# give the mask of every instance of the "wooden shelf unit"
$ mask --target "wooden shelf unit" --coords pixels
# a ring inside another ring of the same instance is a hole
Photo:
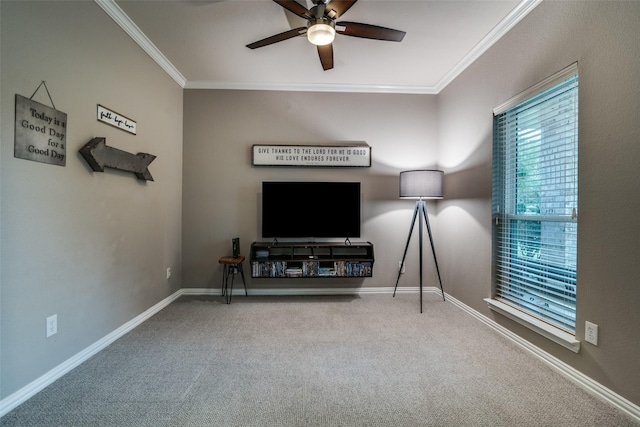
[[[369,242],[355,242],[350,244],[338,243],[292,242],[254,242],[251,246],[250,261],[252,278],[334,278],[357,277],[372,277],[374,258],[373,244]]]

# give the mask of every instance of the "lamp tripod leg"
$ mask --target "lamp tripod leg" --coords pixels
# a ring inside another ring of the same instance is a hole
[[[427,228],[431,245],[432,250],[436,269],[441,290],[443,299],[444,302],[445,296],[441,279],[441,275],[439,269],[436,254],[435,248],[430,227],[427,213],[426,209],[426,205],[423,205],[423,210],[422,210]]]
[[[413,230],[418,213],[418,205],[416,205],[413,216],[408,236],[404,251],[397,278],[394,290],[393,297],[395,297],[399,281],[402,271],[406,257]]]
[[[423,311],[423,232],[422,219],[420,218],[418,219],[419,223],[419,281],[420,303],[420,313],[424,312]],[[424,212],[424,203],[421,199],[418,203],[420,210]]]

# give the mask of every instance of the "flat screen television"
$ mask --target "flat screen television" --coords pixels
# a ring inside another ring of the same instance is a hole
[[[360,237],[361,209],[360,182],[278,182],[264,181],[262,185],[262,236],[266,238],[343,238]]]

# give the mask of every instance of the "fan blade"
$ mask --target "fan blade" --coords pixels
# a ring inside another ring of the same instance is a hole
[[[324,71],[328,70],[333,68],[334,64],[333,63],[333,52],[332,43],[325,45],[318,45],[317,48],[320,60]]]
[[[326,10],[325,14],[334,19],[338,18],[341,16],[350,8],[355,4],[357,0],[334,0],[329,2],[326,6]],[[334,15],[331,15],[331,11],[333,11]]]
[[[295,14],[305,19],[312,18],[312,15],[308,9],[301,5],[297,1],[291,0],[272,0],[286,9]]]
[[[357,37],[372,39],[398,42],[402,41],[406,33],[406,32],[374,25],[351,22],[337,22],[335,28],[337,33]]]
[[[251,49],[255,49],[289,39],[306,33],[306,27],[300,27],[298,28],[283,32],[247,45],[245,46]]]

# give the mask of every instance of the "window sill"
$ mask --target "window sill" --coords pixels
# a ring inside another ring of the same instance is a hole
[[[515,321],[541,335],[570,350],[578,354],[580,350],[580,341],[576,340],[574,336],[548,324],[538,319],[497,300],[487,298],[483,299],[487,302],[490,309],[507,317]]]

